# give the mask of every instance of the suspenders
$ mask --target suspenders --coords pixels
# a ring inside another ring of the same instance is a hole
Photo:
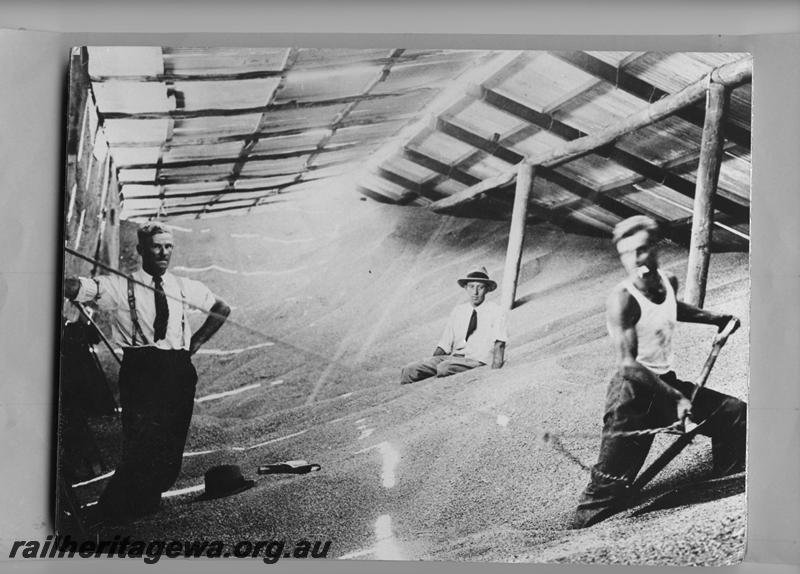
[[[142,339],[143,345],[147,345],[148,341],[144,335],[138,320],[134,291],[134,281],[129,277],[127,281],[128,293],[128,300],[132,325],[132,337],[131,346],[136,347],[137,332]]]
[[[134,281],[128,277],[127,284],[128,301],[132,326],[132,335],[131,347],[137,347],[137,333],[142,341],[142,346],[148,345],[149,343],[143,332],[139,323],[134,292]],[[185,341],[185,295],[182,277],[174,276],[178,283],[180,292],[182,305],[181,320],[181,344],[183,345]]]

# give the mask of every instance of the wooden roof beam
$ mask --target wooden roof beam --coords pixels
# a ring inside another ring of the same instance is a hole
[[[648,179],[665,186],[689,198],[694,198],[695,192],[695,183],[636,156],[623,151],[618,148],[612,148],[606,157],[628,169],[637,173]],[[733,200],[728,196],[722,196],[718,194],[713,201],[715,208],[739,218],[749,219],[750,211],[749,206]]]
[[[407,148],[403,148],[401,153],[404,158],[437,173],[444,177],[453,179],[465,185],[473,185],[481,180],[480,179],[462,170],[459,166],[465,162],[460,162],[452,165],[445,163],[430,156],[420,151]],[[503,198],[493,197],[487,197],[488,201],[487,204],[491,210],[498,214],[507,212],[510,203]],[[477,154],[472,154],[468,159],[473,158]],[[482,151],[475,152],[482,155]],[[432,181],[430,185],[434,185]]]
[[[579,138],[525,160],[529,165],[552,167],[575,159],[613,142],[620,137],[637,129],[656,122],[697,101],[704,96],[708,82],[715,82],[732,87],[750,81],[752,77],[752,57],[749,56],[735,62],[727,64],[713,70],[710,74],[676,93],[665,97],[619,122],[595,134]],[[497,187],[511,183],[516,176],[516,166],[503,173],[480,182],[469,188],[431,205],[431,210],[440,211],[454,207],[471,200]]]
[[[225,117],[254,114],[274,111],[299,110],[339,105],[344,105],[355,102],[379,100],[419,93],[421,94],[436,89],[432,87],[423,87],[386,93],[376,94],[347,96],[338,98],[300,102],[294,100],[280,103],[274,103],[270,105],[241,108],[214,108],[194,110],[171,110],[160,112],[115,112],[107,111],[102,114],[105,119],[188,119],[208,117]]]
[[[432,157],[418,150],[405,147],[401,153],[407,159],[430,170],[438,173],[466,185],[474,185],[480,181],[480,179],[460,169],[457,164],[448,164]]]
[[[117,166],[117,169],[160,169],[178,168],[197,167],[230,164],[234,164],[241,159],[238,157],[207,158],[177,161],[158,164],[157,163],[130,164]],[[289,159],[309,155],[312,153],[325,153],[334,152],[357,147],[362,144],[358,142],[338,145],[333,148],[328,148],[321,150],[315,147],[287,152],[281,152],[249,156],[249,161]]]
[[[177,175],[159,175],[153,180],[122,180],[121,185],[176,185],[196,183],[224,183],[228,181],[229,176],[216,176],[200,173],[189,173]],[[353,160],[349,159],[327,163],[323,165],[312,165],[308,166],[302,171],[293,171],[265,174],[260,174],[256,173],[250,174],[239,174],[236,180],[267,179],[272,178],[296,176],[303,173],[318,170],[323,170],[328,168],[351,163]]]
[[[372,199],[381,203],[386,203],[394,205],[408,205],[420,197],[418,194],[412,191],[407,191],[401,195],[397,200],[382,193],[375,191],[368,187],[362,184],[358,184],[357,187],[358,192]]]
[[[620,217],[625,218],[641,214],[640,211],[618,200],[613,193],[606,192],[602,193],[576,181],[569,177],[551,169],[545,168],[538,168],[545,173],[540,174],[548,180],[560,186],[574,194]],[[663,216],[651,212],[647,214],[659,220],[664,220]]]
[[[220,190],[189,192],[168,192],[150,195],[140,195],[124,198],[127,201],[134,201],[148,199],[192,198],[195,197],[210,196],[212,197],[220,195],[224,197],[231,195],[244,194],[262,191],[280,191],[304,183],[316,181],[323,178],[312,178],[289,182],[284,184],[268,186],[261,186],[249,188],[233,189],[227,190],[221,193]]]
[[[377,175],[389,181],[405,188],[416,197],[423,197],[432,201],[436,201],[447,196],[435,190],[435,185],[441,180],[437,177],[432,178],[427,181],[420,183],[411,180],[384,167],[379,166],[376,171]]]
[[[674,174],[635,155],[616,148],[594,150],[598,154],[647,179],[657,182],[690,198],[694,197],[694,182]],[[454,124],[448,120],[439,117],[437,128],[444,133],[498,157],[511,164],[516,164],[523,160],[524,156],[498,143],[491,142]],[[512,100],[513,104],[506,106],[504,97],[487,90],[487,95],[493,104],[514,109],[524,119],[543,128],[549,128],[563,138],[570,141],[587,135],[582,132],[563,123],[549,115],[540,113]],[[715,207],[743,218],[749,217],[749,208],[724,197],[718,195],[715,199]],[[539,171],[538,175],[543,176],[547,173]]]
[[[195,216],[198,220],[203,214],[210,213],[216,213],[232,211],[247,211],[253,207],[252,205],[228,206],[228,203],[244,201],[242,200],[234,200],[230,202],[226,201],[219,201],[215,209],[199,209],[201,208],[208,208],[207,204],[200,204],[187,207],[197,207],[198,209],[194,209],[172,208],[168,211],[159,208],[158,210],[144,210],[138,214],[134,209],[127,217],[142,218],[146,217],[151,219],[159,216],[170,217]],[[269,194],[262,198],[258,198],[258,200],[268,199],[276,194]],[[259,204],[264,206],[264,203]],[[274,203],[275,201],[267,203]]]
[[[636,155],[613,146],[613,142],[607,146],[590,152],[595,153],[613,161],[625,168],[635,172],[648,179],[655,181],[688,197],[694,197],[694,182],[668,171],[673,165],[659,166]],[[550,115],[539,112],[511,99],[487,89],[484,93],[485,101],[501,109],[551,132],[568,141],[572,141],[589,135],[579,130],[566,124]],[[749,207],[722,197],[718,197],[714,199],[719,209],[736,213],[740,216],[749,216]]]
[[[648,102],[653,102],[670,94],[664,91],[624,70],[624,66],[616,67],[601,60],[585,52],[552,52],[553,55],[595,77],[611,84],[617,88]],[[725,128],[725,137],[741,146],[750,148],[751,136],[750,131],[727,121]],[[704,108],[689,106],[676,112],[676,116],[694,125],[702,128],[704,123]]]
[[[556,184],[581,197],[594,201],[611,212],[634,214],[633,210],[610,195],[580,183],[569,177],[550,168],[542,167],[535,172],[537,176]],[[437,124],[438,129],[444,133],[503,160],[511,164],[518,164],[525,159],[523,155],[505,147],[499,142],[493,142],[456,125],[440,117]],[[658,215],[659,220],[664,218]],[[625,187],[629,186],[626,182]]]
[[[250,154],[258,141],[250,137],[244,144],[239,152],[238,160],[234,164],[228,179],[226,191],[232,191],[236,182],[249,158]],[[277,85],[271,90],[267,103],[267,107],[274,103],[277,94],[281,90],[285,83],[287,75],[297,57],[298,52],[296,48],[291,48],[285,52],[281,67],[280,79]],[[259,131],[265,129],[268,116],[268,112],[266,110],[262,113],[255,131]],[[210,201],[210,206],[212,206],[224,196],[221,194]],[[295,180],[298,181],[302,178],[302,174],[296,176]]]
[[[397,62],[405,50],[403,49],[392,49],[388,55],[386,62],[377,75],[362,91],[359,98],[345,105],[328,127],[328,133],[319,141],[317,146],[320,150],[324,148],[340,127],[341,124],[359,103],[361,103],[362,99],[370,96],[370,92],[380,83],[384,81],[390,75],[392,66]],[[316,154],[311,154],[306,163],[307,166],[315,159]]]
[[[211,176],[207,174],[197,173],[188,173],[184,175],[162,175],[150,180],[122,180],[120,185],[150,185],[163,186],[193,184],[205,184],[226,183],[230,177],[226,176]],[[252,174],[239,174],[237,180],[266,179],[288,177],[292,177],[302,173],[301,171],[290,171],[286,172],[266,175]],[[307,171],[311,171],[315,169],[320,169],[315,166],[311,166]]]
[[[305,127],[280,130],[256,131],[241,133],[219,132],[209,132],[203,136],[192,138],[179,135],[178,141],[171,141],[166,149],[174,149],[187,147],[211,145],[253,140],[261,141],[292,136],[304,135],[329,128],[330,124],[326,123]],[[409,117],[398,116],[387,119],[351,119],[341,122],[336,129],[367,126],[375,126],[386,123],[392,123],[403,120]],[[112,147],[127,148],[152,148],[162,146],[162,140],[156,141],[130,141],[114,142]]]
[[[200,73],[194,74],[189,74],[167,73],[152,75],[94,75],[90,76],[91,82],[101,83],[118,81],[148,83],[172,82],[234,81],[241,80],[264,79],[279,77],[283,74],[283,70],[254,70],[246,72],[216,73],[204,74]]]

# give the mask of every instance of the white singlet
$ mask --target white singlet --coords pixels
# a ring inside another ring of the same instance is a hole
[[[677,305],[674,290],[667,277],[659,269],[659,274],[666,292],[664,302],[656,304],[650,300],[636,287],[631,279],[624,280],[623,285],[636,300],[640,307],[641,315],[635,326],[638,350],[637,357],[638,362],[655,373],[660,375],[670,371],[673,361],[672,338],[677,318]]]

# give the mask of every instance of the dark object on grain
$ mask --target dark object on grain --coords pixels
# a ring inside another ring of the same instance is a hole
[[[195,500],[208,500],[228,496],[239,493],[252,487],[256,482],[252,480],[248,480],[243,477],[239,465],[224,465],[214,466],[207,471],[204,476],[205,492]]]
[[[303,460],[291,460],[293,461],[288,461],[258,466],[258,474],[306,474],[311,472],[320,470],[321,466],[318,464],[310,464]]]

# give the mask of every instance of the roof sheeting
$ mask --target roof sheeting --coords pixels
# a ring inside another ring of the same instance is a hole
[[[397,173],[400,161],[412,161],[458,182],[454,188],[437,183],[437,189],[449,195],[498,173],[507,173],[513,163],[560,148],[566,142],[602,131],[647,108],[654,101],[696,82],[719,66],[747,58],[747,54],[668,54],[639,52],[523,53],[470,89],[398,151],[381,162],[382,173]],[[531,200],[539,215],[566,218],[606,232],[616,219],[638,212],[648,214],[673,227],[689,224],[703,125],[703,106],[695,106],[626,134],[593,154],[583,155],[552,168],[537,168]],[[726,140],[718,187],[718,216],[727,222],[721,236],[733,243],[745,239],[749,213],[750,174],[749,133],[750,88],[746,84],[732,90],[725,127]],[[427,205],[429,197],[420,190],[408,189],[418,194],[418,204]]]
[[[123,217],[159,217],[203,213],[261,179],[288,178],[295,184],[311,185],[322,177],[335,177],[352,170],[411,121],[417,120],[427,104],[456,76],[486,59],[491,53],[468,51],[380,49],[214,48],[91,47],[86,49],[88,79],[102,128],[108,131],[112,155],[122,183]],[[200,193],[210,183],[223,186],[204,206],[173,195],[178,184]],[[149,186],[149,196],[138,192],[139,186]],[[158,189],[159,202],[144,198],[152,195]]]
[[[203,48],[99,47],[86,49],[88,84],[122,185],[124,217],[144,218],[195,215],[249,208],[263,201],[264,193],[280,193],[294,186],[323,185],[323,179],[361,171],[358,187],[364,194],[383,201],[426,205],[506,170],[523,159],[545,153],[568,142],[605,129],[707,75],[716,67],[745,58],[744,54],[716,53],[599,52],[499,52],[456,50],[260,48]],[[650,214],[669,224],[683,225],[689,214],[702,132],[703,106],[696,105],[618,138],[613,144],[553,168],[538,170],[531,202],[542,215],[569,219],[604,230],[631,210]],[[750,183],[750,84],[732,89],[725,124],[725,152],[720,172],[718,213],[734,237],[741,238],[748,224]],[[135,186],[150,186],[147,196]],[[500,189],[490,201],[509,193]],[[159,200],[149,199],[156,189]]]

